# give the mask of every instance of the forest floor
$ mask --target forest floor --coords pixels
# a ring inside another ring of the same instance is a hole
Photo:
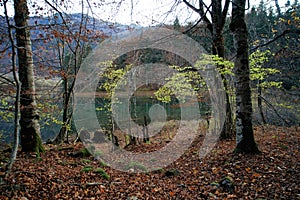
[[[78,157],[70,156],[84,148],[80,142],[74,145],[63,144],[59,146],[45,145],[47,150],[38,158],[32,154],[19,153],[10,175],[0,183],[0,199],[125,199],[234,199],[300,199],[300,168],[299,164],[300,156],[299,148],[300,144],[300,128],[292,127],[259,126],[255,128],[255,137],[262,154],[255,155],[234,154],[235,140],[219,141],[211,152],[204,159],[199,158],[198,152],[204,137],[198,137],[180,158],[168,166],[159,170],[145,173],[139,171],[139,166],[131,166],[128,172],[119,171],[110,167],[88,155]],[[146,148],[154,150],[161,147],[162,143],[153,143],[133,146],[131,151],[138,151]],[[4,165],[10,153],[1,153],[1,160],[0,167]]]

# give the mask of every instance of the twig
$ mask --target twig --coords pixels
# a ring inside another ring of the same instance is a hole
[[[283,32],[267,42],[263,44],[257,46],[251,49],[250,52],[253,52],[259,48],[262,47],[266,46],[274,42],[280,38],[287,34],[292,33],[300,34],[300,29],[290,29],[283,31]]]
[[[286,124],[289,126],[291,126],[277,111],[275,107],[268,101],[263,97],[261,96],[258,98],[261,98],[263,101],[264,99],[264,101],[270,108],[274,110],[275,114]]]

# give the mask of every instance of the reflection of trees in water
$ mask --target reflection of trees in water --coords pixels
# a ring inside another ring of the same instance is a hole
[[[140,125],[144,125],[144,116],[146,116],[147,124],[151,123],[149,115],[149,111],[152,106],[157,104],[162,106],[165,110],[167,115],[167,120],[181,120],[181,107],[185,107],[187,110],[189,106],[193,110],[195,102],[185,102],[184,104],[180,104],[177,98],[173,97],[172,98],[171,102],[167,103],[162,102],[156,99],[152,96],[135,96],[136,100],[136,106],[134,106],[134,102],[130,98],[130,109],[131,119],[136,123]],[[105,109],[107,104],[109,103],[109,100],[102,98],[97,97],[95,103],[96,101],[96,107],[100,107],[104,109],[96,111],[99,122],[101,126],[106,127],[110,120],[110,115],[113,113],[107,109]],[[210,111],[209,102],[203,101],[198,101],[200,116],[204,116]],[[190,119],[195,119],[195,116],[190,116]],[[118,114],[122,116],[122,113],[118,113]]]

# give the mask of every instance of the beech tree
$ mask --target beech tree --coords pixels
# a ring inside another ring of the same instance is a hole
[[[246,0],[233,0],[232,5],[232,19],[230,24],[230,28],[233,34],[236,48],[236,56],[234,64],[236,99],[236,147],[235,152],[252,153],[258,153],[259,150],[254,139],[253,129],[252,122],[252,104],[251,100],[250,77],[249,61],[248,44],[248,34],[247,27],[245,21],[245,8]]]
[[[30,34],[30,30],[27,23],[29,13],[27,4],[27,0],[14,0],[14,9],[15,13],[14,17],[16,32],[17,51],[19,71],[19,78],[21,83],[20,106],[20,111],[21,115],[20,122],[20,131],[22,151],[27,152],[34,152],[38,153],[44,151],[40,135],[39,114],[38,115],[37,105],[35,97],[34,71],[34,67],[32,53],[32,48]]]
[[[182,0],[188,7],[194,11],[199,14],[200,18],[199,22],[203,21],[206,25],[211,35],[212,39],[212,45],[211,47],[213,55],[217,55],[221,58],[225,58],[225,48],[223,32],[226,20],[226,15],[227,15],[230,2],[229,0],[225,1],[222,8],[222,0],[212,0],[209,6],[202,0],[198,0],[198,7],[186,0]],[[233,121],[232,110],[231,106],[229,90],[229,86],[225,78],[225,74],[221,74],[223,81],[224,86],[226,90],[226,116],[224,124],[223,129],[220,136],[221,139],[230,138],[233,132],[233,126],[232,128]],[[218,66],[221,70],[226,66],[220,65]],[[208,13],[210,14],[211,20],[208,18]],[[195,28],[197,24],[193,26]]]

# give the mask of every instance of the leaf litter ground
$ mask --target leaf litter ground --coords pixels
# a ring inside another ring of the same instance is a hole
[[[300,156],[299,152],[300,138],[299,128],[289,127],[260,126],[255,128],[255,134],[256,140],[262,153],[258,155],[252,155],[234,154],[235,141],[231,140],[219,141],[213,150],[204,159],[199,159],[198,151],[204,138],[199,136],[192,144],[190,148],[177,160],[167,167],[153,172],[143,173],[141,166],[130,166],[128,172],[117,171],[90,156],[82,157],[75,157],[71,155],[83,148],[83,144],[57,146],[47,145],[47,151],[38,158],[30,154],[20,153],[8,178],[4,179],[0,186],[0,199],[124,199],[254,199],[300,199],[300,169],[299,164]],[[130,147],[133,152],[148,149],[153,151],[162,147],[164,143],[144,144]],[[222,180],[229,180],[230,188],[221,184]],[[5,160],[6,154],[2,154],[1,159]],[[2,160],[1,165],[6,164]]]

